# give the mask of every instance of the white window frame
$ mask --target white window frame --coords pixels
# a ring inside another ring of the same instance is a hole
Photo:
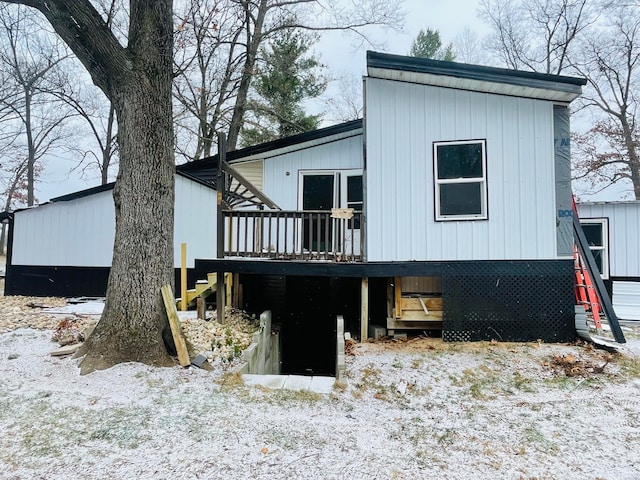
[[[486,151],[486,139],[480,139],[478,140],[450,141],[439,141],[433,143],[433,160],[435,193],[435,221],[481,220],[488,220],[488,207]],[[482,166],[482,177],[463,178],[451,179],[438,179],[438,146],[463,145],[469,144],[481,144]],[[481,213],[470,215],[445,215],[441,214],[440,205],[440,186],[447,184],[461,184],[464,183],[481,183]]]
[[[608,218],[581,218],[580,222],[582,226],[587,225],[593,225],[597,224],[601,226],[602,232],[603,245],[589,245],[589,249],[592,251],[602,251],[602,269],[601,278],[605,280],[609,279],[610,274],[609,263],[609,235]]]

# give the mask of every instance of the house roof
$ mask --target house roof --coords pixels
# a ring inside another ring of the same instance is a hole
[[[238,150],[227,152],[226,157],[227,163],[231,164],[269,158],[287,153],[304,149],[358,135],[362,133],[363,123],[362,118],[348,122],[306,132]],[[215,182],[217,174],[218,154],[212,156],[182,164],[177,167],[177,171],[181,172],[190,173],[207,182]]]
[[[370,77],[458,89],[512,96],[540,99],[563,103],[570,103],[582,93],[582,86],[586,85],[586,79],[582,78],[538,73],[476,65],[403,56],[367,51],[367,70]]]
[[[227,162],[232,163],[267,158],[285,153],[335,141],[362,133],[362,119],[352,121],[283,138],[273,141],[227,153]],[[218,155],[205,158],[176,166],[176,174],[195,182],[214,189],[216,185]],[[47,203],[69,201],[114,189],[115,181],[107,184],[97,186],[53,198]]]

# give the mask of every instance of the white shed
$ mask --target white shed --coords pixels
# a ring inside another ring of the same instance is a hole
[[[68,296],[87,295],[105,295],[106,281],[111,263],[115,230],[115,212],[112,195],[113,183],[56,198],[43,205],[14,212],[8,259],[6,294],[38,294]],[[216,191],[210,185],[184,174],[177,174],[176,179],[174,233],[174,267],[180,268],[180,243],[187,242],[187,267],[193,269],[195,258],[215,257],[216,237],[216,224],[215,217]]]

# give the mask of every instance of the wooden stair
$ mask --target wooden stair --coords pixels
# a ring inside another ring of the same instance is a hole
[[[194,306],[198,298],[206,298],[216,292],[217,288],[217,273],[207,273],[207,280],[198,280],[196,283],[195,288],[187,290],[186,301],[188,307]],[[225,282],[228,281],[231,274],[226,273],[225,276]],[[181,298],[176,298],[176,304],[180,306]]]
[[[390,335],[396,330],[432,329],[437,330],[442,328],[443,311],[440,278],[434,277],[395,277],[394,283],[389,292],[389,299],[387,323],[387,328]]]

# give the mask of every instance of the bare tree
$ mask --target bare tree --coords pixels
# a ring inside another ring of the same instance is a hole
[[[351,76],[343,76],[334,80],[335,95],[330,95],[327,101],[330,119],[336,122],[345,122],[360,119],[363,115],[362,92],[362,79]]]
[[[457,60],[461,62],[472,64],[481,64],[484,60],[482,42],[479,35],[468,27],[466,27],[463,31],[456,36],[453,42]]]
[[[640,86],[640,7],[637,3],[609,10],[609,23],[601,25],[583,39],[579,59],[573,63],[576,71],[588,79],[588,87],[582,98],[583,104],[592,111],[593,126],[585,133],[574,138],[577,153],[574,157],[574,177],[586,178],[594,188],[604,188],[621,180],[630,181],[635,199],[640,200],[640,130],[638,124],[638,90]]]
[[[6,76],[6,81],[12,85],[12,94],[1,100],[6,116],[4,120],[5,126],[13,124],[14,146],[21,142],[25,151],[22,156],[26,158],[27,206],[33,206],[35,199],[36,164],[44,156],[63,144],[70,134],[64,129],[72,113],[67,109],[51,95],[52,85],[51,81],[61,72],[61,67],[70,57],[59,41],[42,29],[42,25],[30,10],[20,6],[5,6],[0,7],[0,27],[5,34],[4,41],[0,43],[0,65]]]
[[[169,365],[173,363],[167,353],[162,334],[167,322],[160,293],[160,285],[173,283],[174,142],[172,110],[173,50],[173,9],[171,0],[130,0],[126,46],[120,43],[117,34],[88,0],[2,0],[6,2],[28,5],[40,11],[89,72],[93,81],[114,105],[119,127],[120,166],[114,190],[116,225],[114,251],[103,315],[94,332],[84,344],[80,352],[84,357],[80,365],[83,373],[127,361],[136,361],[159,365]]]
[[[236,147],[249,104],[248,100],[251,83],[260,59],[260,47],[269,39],[282,30],[301,29],[315,31],[350,31],[363,38],[367,27],[377,25],[399,28],[403,13],[399,7],[400,0],[354,0],[346,6],[336,3],[329,6],[318,0],[293,0],[284,2],[279,0],[193,0],[187,13],[180,16],[177,40],[178,49],[185,48],[177,63],[178,71],[185,73],[184,77],[178,79],[176,89],[178,102],[182,105],[181,119],[186,122],[197,123],[198,142],[189,158],[197,158],[201,155],[208,155],[218,130],[224,129],[229,131],[228,145],[231,150]],[[217,64],[218,77],[215,82],[210,78],[213,71],[206,66]],[[197,115],[196,120],[189,120],[188,115]]]
[[[177,12],[178,22],[176,37],[176,50],[175,61],[177,75],[174,84],[175,97],[177,102],[175,115],[179,138],[177,142],[178,153],[187,158],[192,159],[210,156],[218,130],[226,130],[233,106],[233,99],[240,81],[239,72],[242,60],[242,46],[239,40],[242,34],[242,11],[238,3],[230,0],[191,0],[185,3],[183,10]]]
[[[62,77],[62,84],[57,86],[48,92],[52,96],[67,106],[80,122],[75,122],[75,126],[79,129],[78,134],[82,136],[82,141],[66,146],[69,150],[80,155],[81,159],[72,171],[80,171],[83,177],[89,171],[98,171],[100,175],[100,181],[102,185],[106,184],[111,180],[110,171],[117,165],[118,159],[117,134],[117,125],[114,105],[104,95],[99,89],[92,85],[87,85],[79,79],[83,78],[82,72],[72,71],[65,71]]]
[[[575,42],[583,30],[595,21],[597,15],[588,0],[481,0],[480,17],[488,24],[492,31],[485,41],[485,48],[497,57],[500,63],[506,64],[509,68],[555,74],[561,74],[569,65],[568,58]]]

